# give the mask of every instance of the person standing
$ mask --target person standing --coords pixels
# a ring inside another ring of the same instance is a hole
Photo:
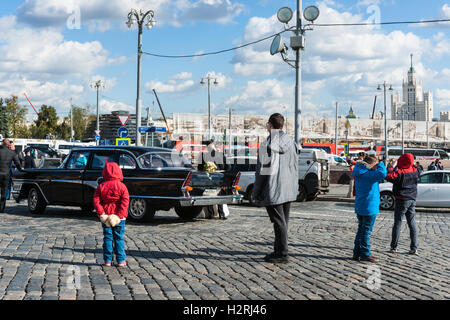
[[[419,172],[420,175],[424,170],[423,166],[421,165],[419,161],[417,161],[415,165],[416,170]]]
[[[415,220],[415,210],[417,191],[417,185],[420,173],[413,165],[414,163],[414,156],[409,153],[405,153],[398,159],[398,171],[388,174],[386,179],[393,184],[393,192],[396,199],[395,203],[394,220],[394,224],[392,232],[391,253],[396,253],[401,227],[403,214],[404,216],[405,214],[410,232],[410,237],[411,241],[409,254],[417,254],[417,228]]]
[[[27,168],[36,168],[35,160],[34,159],[30,151],[27,151],[24,161],[24,167]]]
[[[441,159],[436,159],[435,162],[435,170],[444,170],[444,168],[440,160]]]
[[[377,215],[379,212],[380,199],[379,182],[386,177],[387,171],[383,162],[379,162],[376,156],[371,155],[364,158],[366,159],[357,161],[352,173],[355,180],[356,197],[355,198],[355,211],[358,221],[358,228],[354,243],[353,256],[353,260],[358,261],[377,262],[377,259],[371,254],[370,238]]]
[[[94,194],[93,200],[93,204],[97,214],[102,224],[104,238],[103,243],[103,254],[105,266],[111,266],[113,259],[113,253],[115,253],[118,265],[118,267],[126,267],[126,257],[124,237],[125,229],[125,222],[128,215],[129,195],[128,189],[123,182],[123,174],[121,169],[116,162],[107,162],[103,170],[102,174],[104,181],[97,188]]]
[[[10,174],[11,164],[13,163],[19,171],[24,171],[20,163],[18,156],[14,151],[10,150],[11,142],[6,138],[2,140],[2,144],[0,147],[0,186],[1,190],[0,207],[0,213],[4,212],[6,205],[8,186],[10,179]]]
[[[284,263],[288,262],[288,226],[290,207],[291,202],[296,201],[299,189],[298,180],[298,149],[295,143],[282,129],[284,125],[284,117],[279,113],[275,113],[270,116],[266,126],[269,133],[268,138],[263,142],[258,150],[258,160],[255,175],[255,181],[252,195],[257,206],[264,206],[274,227],[275,240],[274,245],[274,252],[265,256],[264,261],[274,263]]]
[[[389,161],[387,168],[387,172],[388,174],[393,172],[395,171],[396,163],[394,158],[391,158]]]

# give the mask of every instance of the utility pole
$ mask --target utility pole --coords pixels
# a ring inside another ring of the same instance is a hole
[[[295,143],[299,146],[301,145],[300,141],[301,137],[301,103],[302,105],[301,96],[301,75],[300,60],[301,48],[296,49],[296,55],[295,66],[296,74],[295,97],[295,117],[294,121],[295,133]],[[302,8],[302,0],[297,0],[296,21],[296,28],[295,35],[298,37],[303,33],[301,28],[302,26],[301,16]]]
[[[337,156],[338,146],[338,102],[336,102],[336,106],[335,119],[335,153]]]
[[[381,87],[382,85],[384,89],[384,126],[385,146],[385,150],[384,163],[387,167],[388,151],[388,142],[387,123],[387,115],[386,96],[386,87],[389,85],[389,90],[392,91],[393,91],[392,85],[390,84],[387,84],[385,80],[383,83],[384,84],[379,84],[377,90],[382,90]]]
[[[209,73],[206,77],[201,79],[200,84],[205,84],[204,80],[206,79],[207,80],[208,92],[208,139],[211,139],[212,134],[211,125],[211,104],[210,106],[211,100],[211,88],[210,90],[211,84],[211,80],[214,80],[214,85],[216,85],[218,84],[217,79],[210,76],[210,74]]]
[[[99,129],[100,131],[99,122],[99,89],[105,87],[103,82],[102,80],[98,80],[91,84],[92,89],[93,88],[96,89],[97,93],[97,101],[96,120],[96,127],[97,133]],[[100,141],[96,141],[96,145],[98,145]]]
[[[73,107],[72,98],[70,98],[70,117],[71,129],[70,127],[71,133],[71,137],[70,141],[73,142],[74,140],[73,122]]]

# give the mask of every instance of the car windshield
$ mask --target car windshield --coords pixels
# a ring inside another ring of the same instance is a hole
[[[170,167],[191,167],[190,162],[181,154],[177,152],[151,152],[137,157],[141,167],[145,169],[157,168]]]

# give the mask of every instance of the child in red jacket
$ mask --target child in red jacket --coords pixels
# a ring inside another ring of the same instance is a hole
[[[102,223],[104,237],[103,246],[103,253],[105,266],[111,266],[113,258],[113,248],[119,267],[126,267],[126,259],[124,239],[125,226],[125,222],[128,215],[129,195],[127,188],[123,183],[123,175],[121,170],[117,163],[111,162],[107,162],[102,172],[104,182],[99,185],[96,190],[93,199],[94,207]]]

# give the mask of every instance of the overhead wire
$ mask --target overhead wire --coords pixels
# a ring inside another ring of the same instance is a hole
[[[246,43],[242,45],[230,48],[211,52],[194,54],[182,55],[166,55],[147,52],[142,52],[142,54],[155,57],[164,58],[191,58],[200,57],[219,54],[236,50],[267,40],[287,31],[292,31],[296,28],[292,27],[261,39]],[[422,24],[435,23],[450,22],[450,19],[434,19],[432,20],[410,21],[381,22],[364,23],[340,23],[320,24],[316,24],[312,23],[304,26],[328,27],[351,26],[371,26],[384,25],[407,24]]]

